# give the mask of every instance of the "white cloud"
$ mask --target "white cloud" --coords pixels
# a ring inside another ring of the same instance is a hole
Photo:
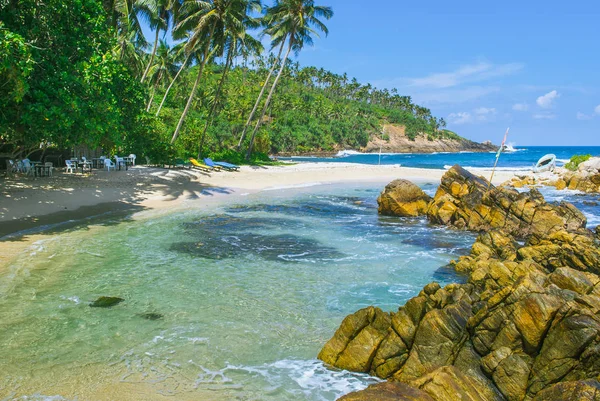
[[[518,104],[514,104],[512,108],[515,111],[527,111],[529,108],[528,104],[524,103],[516,103]]]
[[[475,114],[480,115],[478,116],[483,116],[496,114],[496,110],[495,108],[491,108],[481,107],[474,110]]]
[[[468,112],[460,112],[458,113],[452,113],[448,115],[448,121],[452,124],[461,125],[459,124],[464,124],[472,122],[472,115]]]
[[[550,92],[537,98],[536,103],[542,108],[549,108],[553,106],[553,102],[560,96],[556,90],[554,90]]]
[[[577,112],[576,116],[578,120],[588,120],[592,118],[593,117],[580,112]]]
[[[494,78],[513,74],[523,69],[523,65],[519,63],[513,63],[497,65],[486,62],[479,62],[479,63],[462,66],[455,70],[450,72],[438,73],[431,74],[425,77],[413,78],[408,79],[408,86],[440,89],[454,87],[463,84],[468,83],[485,81]]]
[[[434,91],[412,92],[410,93],[414,101],[418,104],[430,105],[433,104],[457,104],[475,100],[495,92],[499,92],[500,88],[496,86],[490,86],[486,87],[478,86],[472,86],[462,89],[457,88]]]
[[[596,114],[600,115],[600,105],[599,105],[597,106],[596,106],[594,110],[595,114]]]
[[[556,117],[556,115],[552,113],[548,112],[539,112],[541,113],[537,113],[532,116],[535,119],[555,119]]]

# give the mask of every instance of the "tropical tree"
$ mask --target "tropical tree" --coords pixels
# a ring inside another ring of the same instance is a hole
[[[174,62],[174,53],[172,48],[164,40],[160,40],[160,44],[157,51],[156,62],[152,66],[149,72],[150,81],[154,83],[149,101],[146,110],[149,111],[152,105],[155,94],[158,87],[163,81],[172,79],[178,69]]]
[[[271,88],[261,114],[256,123],[249,144],[246,158],[249,159],[251,154],[255,137],[268,108],[277,84],[280,79],[290,53],[293,49],[297,55],[304,45],[313,45],[312,35],[318,36],[316,29],[328,35],[328,29],[319,17],[330,19],[333,15],[332,7],[320,6],[315,6],[313,0],[276,0],[274,6],[267,9],[265,18],[267,26],[265,32],[271,36],[273,48],[288,39],[288,48],[280,66],[279,71]]]
[[[243,26],[239,27],[233,26],[231,30],[228,30],[226,39],[223,47],[227,49],[226,54],[226,62],[213,101],[206,123],[201,136],[198,153],[198,158],[202,157],[202,150],[206,133],[210,124],[211,124],[218,105],[220,96],[228,73],[232,66],[234,57],[238,55],[243,55],[254,54],[259,55],[263,49],[261,42],[246,33],[246,28],[254,28],[258,27],[258,21],[248,14]],[[259,0],[249,0],[248,5],[249,9],[259,10],[261,6]],[[240,31],[236,28],[242,28]]]
[[[180,131],[190,107],[199,83],[211,49],[216,50],[218,46],[223,44],[228,31],[242,32],[249,9],[259,3],[253,0],[213,0],[212,2],[193,0],[184,3],[181,9],[181,18],[174,31],[182,34],[186,32],[191,32],[185,46],[187,51],[191,52],[196,49],[202,48],[202,57],[198,70],[198,74],[170,143],[175,142],[179,135]]]
[[[177,0],[138,0],[138,12],[149,24],[151,29],[155,30],[155,38],[149,61],[141,78],[141,82],[144,82],[149,72],[154,60],[157,50],[159,42],[159,35],[161,30],[166,33],[173,16],[174,9],[175,11],[179,3]]]

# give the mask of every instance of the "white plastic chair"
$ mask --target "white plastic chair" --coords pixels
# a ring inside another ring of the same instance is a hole
[[[123,158],[115,155],[116,165],[119,169],[120,167],[121,166],[125,166],[125,162]]]
[[[134,166],[135,166],[136,155],[134,154],[130,154],[128,157],[131,159],[133,167]]]
[[[48,172],[48,176],[52,177],[53,175],[53,163],[51,162],[46,162],[44,165],[46,169]]]
[[[34,173],[32,166],[29,159],[23,159],[22,162],[23,168],[23,172],[24,172],[28,175],[33,175]]]
[[[113,171],[116,167],[115,163],[111,162],[113,161],[108,158],[105,158],[104,160],[104,164],[108,171],[110,171],[110,168],[113,168]]]
[[[69,172],[74,173],[74,165],[73,165],[71,160],[65,160],[66,165],[67,167],[66,171],[67,173]]]

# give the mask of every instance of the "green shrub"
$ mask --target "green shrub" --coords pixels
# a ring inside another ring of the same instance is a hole
[[[591,157],[590,153],[586,155],[576,155],[572,156],[570,160],[564,167],[572,171],[576,171],[578,167],[581,163],[586,161],[591,158]]]

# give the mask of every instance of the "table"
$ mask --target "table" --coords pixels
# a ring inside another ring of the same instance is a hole
[[[92,167],[97,169],[104,168],[104,160],[106,159],[100,158],[93,158],[92,161]]]
[[[125,164],[125,168],[126,172],[128,170],[128,166],[132,165],[133,162],[131,158],[127,157],[122,157],[124,158],[118,158],[116,162],[119,172],[121,169],[121,165]]]

